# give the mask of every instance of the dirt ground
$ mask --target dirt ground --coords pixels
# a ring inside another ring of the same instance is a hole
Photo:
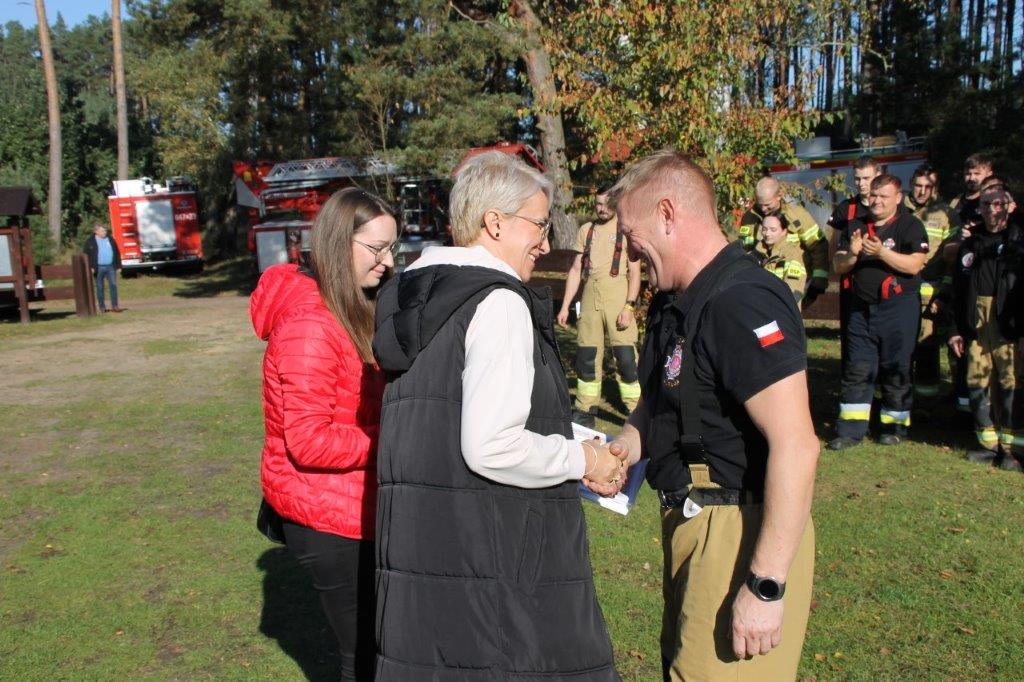
[[[122,314],[107,313],[109,323],[51,333],[4,339],[0,344],[0,402],[45,407],[80,394],[76,387],[85,378],[91,382],[108,374],[112,379],[128,378],[135,384],[148,383],[167,372],[167,359],[187,352],[188,366],[181,369],[194,377],[204,376],[204,368],[215,368],[222,354],[256,349],[263,344],[252,332],[248,316],[248,299],[242,296],[224,295],[204,298],[182,298],[167,296],[135,302]]]

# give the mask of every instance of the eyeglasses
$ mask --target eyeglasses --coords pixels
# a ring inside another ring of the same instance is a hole
[[[374,254],[375,264],[381,264],[389,253],[393,258],[398,255],[401,246],[401,242],[397,241],[378,247],[363,242],[359,240],[353,239],[353,242],[362,246]]]
[[[533,224],[540,229],[542,241],[547,239],[551,229],[552,223],[551,219],[543,219],[539,220],[515,214],[504,214],[509,217],[516,217]]]

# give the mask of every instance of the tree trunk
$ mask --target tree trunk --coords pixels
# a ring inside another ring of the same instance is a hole
[[[1016,0],[1006,0],[1006,4],[1004,21],[1005,25],[1004,33],[1003,64],[1001,68],[1005,81],[1008,82],[1012,80],[1015,48],[1014,40]]]
[[[558,95],[549,57],[542,43],[540,34],[541,24],[528,0],[513,0],[509,7],[509,14],[517,22],[525,42],[525,51],[523,55],[534,99],[534,108],[541,137],[542,157],[548,175],[555,187],[550,214],[553,225],[553,248],[569,248],[575,239],[577,226],[566,212],[573,198],[571,180],[567,167],[565,138]]]
[[[40,48],[47,94],[48,108],[49,143],[49,186],[47,198],[48,212],[48,221],[51,237],[58,246],[61,240],[62,192],[62,143],[59,96],[49,32],[45,9],[44,0],[35,0],[35,7],[37,16]]]
[[[835,102],[834,94],[836,67],[836,53],[835,44],[838,40],[835,22],[834,13],[830,12],[828,20],[827,35],[828,42],[825,48],[823,58],[824,62],[824,109],[827,111],[833,111]]]
[[[125,79],[123,59],[121,20],[121,5],[120,0],[112,0],[112,14],[113,60],[117,118],[117,179],[122,180],[128,179],[129,170],[128,124]]]

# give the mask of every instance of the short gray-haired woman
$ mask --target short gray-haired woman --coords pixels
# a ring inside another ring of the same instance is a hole
[[[455,247],[428,248],[416,263],[384,287],[378,300],[374,352],[389,378],[383,405],[378,466],[381,486],[378,508],[378,680],[457,679],[461,680],[544,679],[617,680],[610,643],[594,590],[585,524],[577,490],[580,478],[612,487],[623,477],[622,462],[600,447],[573,442],[570,428],[571,404],[553,333],[551,300],[525,287],[538,257],[547,252],[551,182],[519,160],[496,151],[472,158],[459,172],[449,201]]]

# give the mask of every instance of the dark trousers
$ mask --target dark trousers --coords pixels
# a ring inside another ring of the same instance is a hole
[[[839,436],[859,440],[867,434],[873,396],[876,380],[881,391],[880,419],[883,431],[904,436],[910,423],[910,412],[912,404],[911,361],[917,340],[920,312],[920,300],[917,294],[904,293],[876,304],[867,304],[857,301],[851,301],[845,332],[845,348],[847,360],[842,369],[840,408],[837,430]]]
[[[105,301],[104,282],[109,283],[110,295],[111,303],[113,308],[119,308],[116,275],[116,270],[113,265],[98,265],[95,272],[95,279],[97,300],[100,311],[106,310]]]
[[[342,680],[373,680],[376,648],[375,639],[375,554],[373,541],[361,541],[318,531],[286,520],[283,525],[287,547],[300,564],[311,573],[314,588],[319,592],[322,605],[338,641],[342,666]]]

